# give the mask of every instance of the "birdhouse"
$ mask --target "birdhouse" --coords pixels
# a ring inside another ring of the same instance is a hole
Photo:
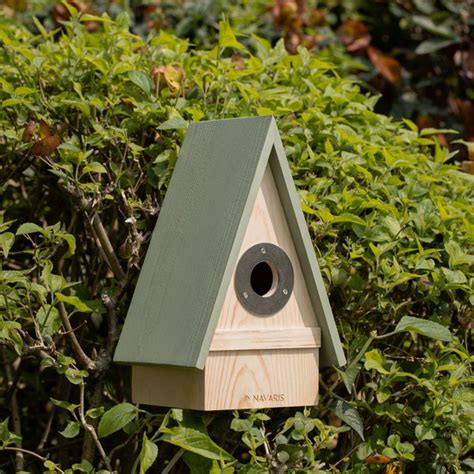
[[[271,116],[192,123],[189,127],[143,265],[114,358],[116,362],[132,364],[132,398],[135,403],[206,410],[215,410],[313,405],[317,403],[319,366],[345,364],[345,358],[325,288],[275,121]]]

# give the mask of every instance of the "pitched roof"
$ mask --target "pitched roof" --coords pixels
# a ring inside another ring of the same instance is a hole
[[[205,363],[227,289],[230,283],[242,241],[265,169],[269,161],[289,225],[308,289],[321,331],[322,341],[320,365],[344,365],[345,358],[331,309],[276,124],[272,116],[257,117],[192,123],[189,127],[152,237],[114,357],[115,362],[138,364],[157,364],[203,368]]]

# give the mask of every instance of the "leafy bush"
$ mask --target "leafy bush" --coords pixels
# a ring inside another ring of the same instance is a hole
[[[125,472],[302,472],[402,472],[465,472],[472,467],[473,427],[472,357],[469,352],[469,331],[472,326],[472,178],[446,163],[450,156],[426,130],[420,133],[411,121],[395,122],[372,111],[377,98],[363,94],[354,82],[340,77],[333,64],[301,47],[291,56],[280,41],[275,47],[254,35],[245,48],[222,20],[218,42],[211,50],[190,50],[188,43],[163,31],[146,41],[129,32],[128,16],[108,17],[81,16],[69,5],[71,17],[59,31],[46,32],[38,22],[36,35],[0,16],[0,155],[2,170],[0,345],[2,351],[0,448],[2,469],[56,472],[92,472],[103,469]],[[323,372],[319,405],[311,408],[204,414],[179,410],[140,409],[129,403],[129,371],[110,362],[143,257],[189,121],[272,113],[276,116],[348,356],[347,368]],[[87,23],[97,22],[97,32],[88,32]]]

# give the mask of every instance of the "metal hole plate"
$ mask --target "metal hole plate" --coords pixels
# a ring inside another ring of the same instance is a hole
[[[294,285],[294,273],[291,261],[285,252],[279,247],[270,243],[260,243],[249,248],[242,256],[237,265],[234,282],[236,294],[241,305],[248,311],[254,314],[265,316],[274,314],[281,310],[287,303],[292,293]],[[265,261],[276,270],[278,277],[277,285],[273,292],[267,296],[262,296],[255,292],[251,284],[251,274],[256,265]]]

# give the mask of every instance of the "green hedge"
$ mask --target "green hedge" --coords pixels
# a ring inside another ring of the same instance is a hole
[[[250,47],[243,47],[225,21],[220,24],[219,43],[210,51],[188,50],[188,43],[163,32],[147,41],[130,33],[126,14],[113,21],[106,17],[77,16],[70,6],[73,16],[60,30],[35,35],[0,16],[0,160],[2,172],[0,340],[3,358],[1,381],[0,469],[88,472],[105,468],[128,472],[310,472],[465,472],[472,467],[473,425],[472,357],[469,353],[469,329],[472,325],[472,228],[473,179],[446,163],[449,156],[427,129],[420,133],[411,121],[397,123],[372,111],[377,97],[363,95],[356,83],[340,77],[334,65],[302,48],[290,57],[281,42],[274,48],[258,36],[247,38]],[[139,409],[130,404],[128,370],[111,364],[113,350],[188,122],[192,121],[270,113],[277,120],[349,360],[344,371],[326,370],[322,375],[320,404],[315,408],[203,414],[178,410]],[[101,24],[97,32],[89,33],[86,27],[91,20]]]

